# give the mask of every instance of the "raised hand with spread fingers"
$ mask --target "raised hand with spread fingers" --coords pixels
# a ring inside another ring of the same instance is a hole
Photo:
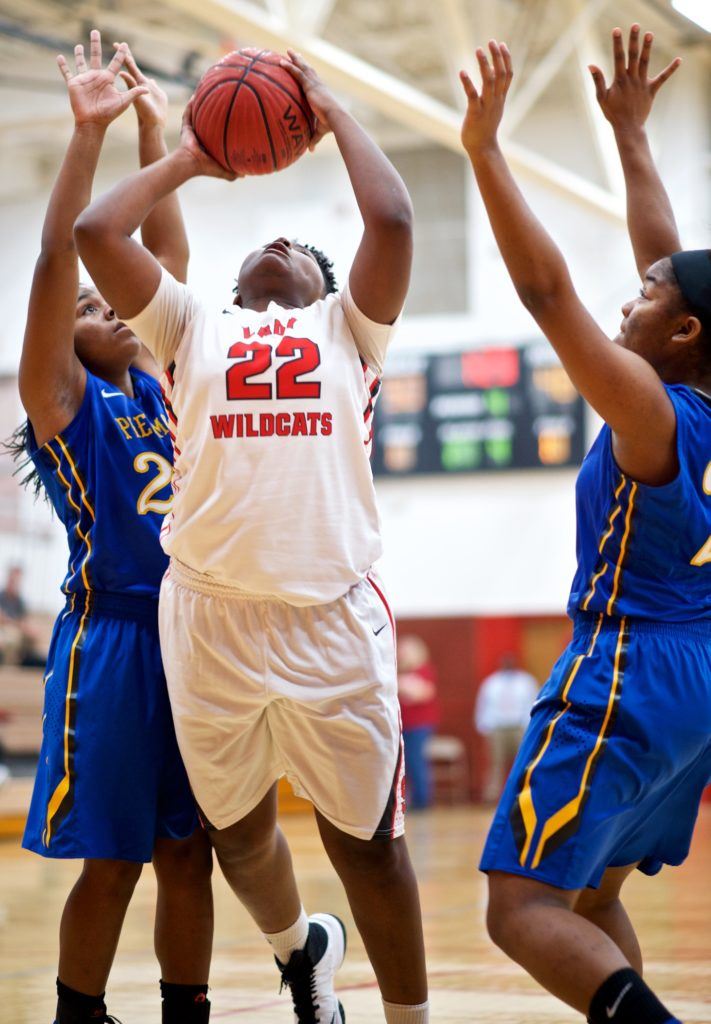
[[[605,116],[617,132],[641,127],[645,123],[659,89],[671,77],[681,64],[681,58],[675,58],[656,76],[649,78],[649,68],[654,36],[652,32],[645,32],[640,50],[640,25],[636,23],[631,26],[627,54],[625,50],[622,31],[618,28],[614,29],[612,36],[614,68],[613,77],[608,87],[603,71],[595,65],[588,66],[595,85],[597,99]]]
[[[462,143],[468,153],[495,144],[500,123],[503,115],[506,98],[513,78],[513,67],[510,53],[505,43],[497,43],[491,40],[489,47],[491,58],[491,66],[483,48],[476,49],[476,56],[481,76],[481,88],[477,91],[468,72],[463,70],[459,73],[467,99],[467,108],[461,132]]]
[[[640,47],[640,26],[636,23],[631,26],[626,56],[621,28],[614,28],[612,35],[614,75],[609,87],[600,68],[591,64],[590,69],[601,109],[613,128],[626,182],[628,228],[640,277],[644,277],[648,268],[659,259],[682,248],[670,201],[656,168],[644,126],[658,92],[680,66],[681,58],[674,58],[656,77],[648,77],[654,37],[650,31],[645,33]]]
[[[126,91],[119,90],[116,86],[116,78],[125,62],[128,49],[126,44],[120,44],[106,68],[102,67],[101,37],[98,30],[92,30],[90,37],[90,58],[87,66],[83,44],[77,44],[74,51],[76,71],[72,72],[64,55],[57,56],[57,63],[67,85],[69,97],[76,125],[94,125],[105,128],[135,101],[149,91],[146,85],[137,83]]]
[[[113,46],[117,53],[123,50],[125,55],[123,66],[119,72],[119,76],[124,82],[129,90],[140,87],[147,91],[137,97],[134,105],[140,126],[165,128],[168,110],[168,97],[166,93],[158,84],[154,78],[147,77],[139,67],[128,44],[115,42]]]

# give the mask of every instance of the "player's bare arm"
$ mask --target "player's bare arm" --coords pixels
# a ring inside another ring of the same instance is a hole
[[[141,239],[143,244],[156,258],[163,268],[167,269],[179,282],[186,283],[189,258],[189,244],[177,193],[173,192],[156,204],[141,227]],[[149,91],[134,102],[138,124],[138,145],[140,167],[145,167],[168,155],[164,134],[168,109],[168,97],[155,80],[144,75],[128,47],[124,67],[119,75],[130,89],[138,85],[145,86]],[[140,354],[132,365],[157,377],[161,369],[147,348],[143,344]],[[114,42],[114,47],[118,49],[119,44]]]
[[[348,112],[341,106],[316,73],[294,50],[288,50],[290,61],[282,62],[300,84],[317,119],[316,142],[325,131],[332,131],[346,166],[364,224],[364,232],[349,275],[350,291],[357,306],[369,319],[382,324],[393,323],[402,309],[409,285],[412,257],[412,231],[413,213],[410,198],[402,179],[386,156]]]
[[[101,292],[111,304],[119,317],[125,320],[135,316],[145,308],[156,293],[162,273],[161,264],[149,250],[131,237],[147,219],[158,204],[191,178],[203,175],[233,180],[238,176],[225,170],[204,151],[197,141],[190,122],[191,104],[187,105],[183,121],[180,144],[175,151],[128,177],[94,202],[75,222],[74,233],[79,253]]]
[[[676,472],[675,437],[675,418],[672,404],[657,373],[645,359],[615,343],[605,335],[578,298],[562,254],[529,207],[516,184],[496,138],[513,72],[509,49],[492,41],[489,45],[491,64],[482,48],[476,51],[483,84],[478,91],[466,71],[460,72],[468,103],[462,130],[462,143],[468,153],[500,252],[519,296],[555,349],[575,386],[610,426],[614,434],[621,469],[638,480],[654,484],[671,479]],[[647,281],[648,292],[636,302],[651,302],[656,282]]]
[[[148,92],[138,97],[134,104],[138,125],[138,143],[140,167],[146,167],[169,154],[164,135],[168,110],[168,97],[155,80],[144,75],[129,48],[126,52],[125,64],[119,75],[130,89],[138,85],[146,87]],[[177,194],[170,193],[154,206],[141,228],[142,243],[179,282],[186,283],[189,258],[189,244]],[[119,44],[115,42],[114,47],[118,49]]]
[[[92,184],[104,136],[109,124],[145,91],[145,87],[136,87],[124,92],[117,90],[115,79],[125,60],[125,47],[119,47],[106,68],[102,67],[100,33],[95,30],[91,32],[90,55],[88,66],[81,43],[75,49],[75,69],[73,73],[63,55],[58,58],[58,65],[66,83],[75,123],[73,134],[52,192],[42,232],[41,252],[35,267],[19,374],[20,394],[39,443],[54,435],[71,421],[82,399],[85,382],[85,372],[74,352],[74,336],[79,278],[77,255],[73,237],[73,221],[90,201]]]
[[[656,261],[683,248],[669,198],[656,168],[645,129],[645,125],[658,91],[680,66],[682,58],[676,58],[654,77],[648,76],[654,38],[652,32],[645,32],[640,48],[640,25],[633,24],[630,31],[628,47],[626,55],[621,29],[615,28],[612,35],[614,71],[612,80],[608,86],[602,70],[596,66],[590,66],[598,102],[605,116],[613,128],[625,178],[627,199],[627,221],[637,267],[641,278]]]

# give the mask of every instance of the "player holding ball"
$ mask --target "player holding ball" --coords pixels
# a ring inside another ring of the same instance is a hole
[[[172,559],[160,593],[161,642],[179,745],[223,873],[271,943],[299,1021],[338,1024],[345,1019],[332,983],[345,951],[344,928],[332,915],[306,916],[298,897],[288,848],[276,828],[276,780],[284,774],[312,801],[324,846],[343,883],[379,983],[388,1024],[424,1024],[429,1018],[418,888],[403,836],[403,765],[395,666],[394,623],[380,583],[371,568],[382,550],[369,455],[373,411],[384,359],[407,293],[412,257],[412,207],[405,186],[391,163],[303,60],[292,51],[282,65],[300,86],[316,121],[311,146],[326,131],[334,132],[365,226],[345,287],[338,293],[328,261],[318,252],[280,236],[249,255],[240,268],[233,308],[210,310],[131,237],[156,203],[194,176],[236,177],[204,152],[192,131],[188,109],[178,150],[120,183],[81,215],[74,230],[82,258],[114,309],[142,338],[163,369],[175,454],[175,501],[163,529],[163,546]],[[244,83],[232,82],[235,102]]]

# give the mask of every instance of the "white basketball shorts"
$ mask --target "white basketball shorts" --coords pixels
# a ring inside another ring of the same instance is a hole
[[[392,839],[404,833],[404,765],[397,687],[394,623],[380,580],[373,573],[331,604],[297,607],[276,599],[241,594],[195,572],[173,559],[162,583],[160,598],[161,648],[179,746],[196,799],[206,823],[220,830],[238,822],[257,806],[278,778],[286,774],[296,793],[305,797],[337,828],[360,839]]]

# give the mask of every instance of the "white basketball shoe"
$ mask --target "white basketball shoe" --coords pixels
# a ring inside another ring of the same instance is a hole
[[[275,959],[281,974],[281,988],[290,987],[294,1009],[294,1024],[345,1024],[345,1013],[334,991],[334,976],[344,961],[346,946],[346,934],[344,925],[336,916],[329,914],[314,914],[309,917],[309,932],[306,946],[301,950],[294,951],[286,965]]]

